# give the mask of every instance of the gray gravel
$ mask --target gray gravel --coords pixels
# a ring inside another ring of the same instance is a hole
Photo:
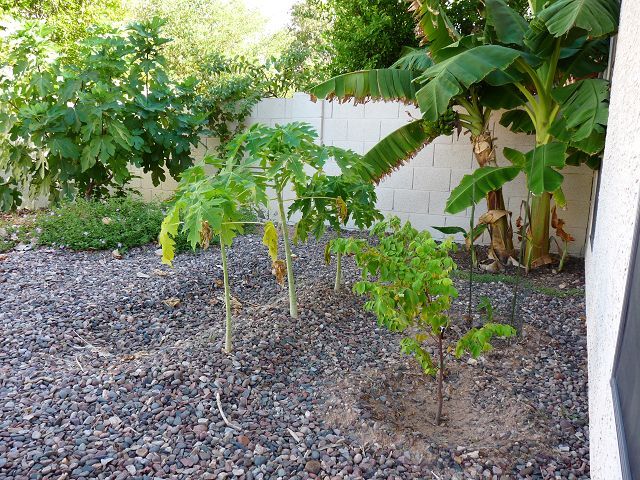
[[[375,325],[375,319],[362,311],[362,300],[347,292],[335,295],[331,288],[333,271],[323,263],[323,244],[295,247],[301,316],[298,320],[289,319],[286,292],[272,280],[267,252],[256,234],[239,238],[229,254],[232,270],[233,295],[240,302],[235,321],[235,352],[229,357],[222,352],[223,314],[220,262],[217,249],[177,257],[174,270],[162,266],[152,246],[130,251],[119,261],[108,252],[75,253],[49,249],[9,253],[0,266],[0,478],[179,478],[192,479],[411,478],[589,478],[586,383],[586,342],[583,297],[557,299],[529,291],[521,305],[526,319],[546,340],[524,349],[517,368],[506,368],[499,353],[511,347],[501,346],[473,369],[485,387],[477,391],[477,401],[490,406],[496,389],[523,404],[523,414],[535,417],[546,441],[535,440],[476,450],[467,445],[448,445],[429,439],[432,457],[415,455],[411,445],[361,445],[358,429],[367,423],[366,417],[352,429],[341,428],[327,416],[327,403],[341,380],[366,370],[384,370],[392,361],[415,366],[398,352],[398,338]],[[479,283],[475,293],[490,295],[498,311],[507,311],[509,285]],[[224,424],[215,402],[219,392],[224,412],[238,430]],[[346,262],[345,275],[349,283],[357,277],[351,261]],[[461,291],[467,282],[458,281]],[[462,310],[462,298],[455,309]]]

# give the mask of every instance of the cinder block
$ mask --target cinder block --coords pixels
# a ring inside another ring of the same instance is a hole
[[[409,213],[409,220],[416,229],[421,231],[426,230],[430,232],[434,237],[438,239],[442,238],[442,233],[432,228],[446,225],[445,224],[445,217],[441,215],[434,215],[423,213]]]
[[[380,138],[380,120],[358,119],[348,119],[347,136],[348,140],[353,141],[378,141]]]
[[[456,169],[452,169],[451,172],[451,181],[450,186],[451,190],[452,190],[458,186],[462,180],[462,178],[466,175],[471,174],[473,173],[473,169],[466,169],[462,170]]]
[[[430,143],[435,144],[452,144],[453,142],[453,136],[451,135],[448,136],[442,135],[437,137]]]
[[[380,211],[392,211],[394,207],[394,189],[381,187],[377,187],[376,190],[377,199],[376,206]]]
[[[454,144],[449,145],[437,144],[434,147],[434,160],[433,165],[436,167],[446,167],[454,169],[468,169],[472,168],[473,153],[470,145]]]
[[[342,172],[337,164],[334,159],[329,159],[325,164],[323,169],[326,174],[332,176],[336,176],[341,175]]]
[[[385,218],[388,218],[394,216],[399,218],[403,223],[409,220],[409,216],[410,214],[406,212],[386,211],[381,211]]]
[[[380,137],[383,138],[390,134],[396,130],[406,125],[407,125],[407,121],[398,119],[392,120],[385,119],[387,120],[381,120]]]
[[[394,193],[394,197],[393,210],[395,211],[415,213],[427,213],[429,205],[429,192],[425,191],[404,189],[397,189]]]
[[[267,119],[286,118],[286,99],[274,98],[265,98],[260,101],[257,106],[257,113],[256,117],[260,118],[262,122]]]
[[[450,189],[451,169],[447,168],[423,167],[416,167],[415,169],[413,180],[413,190],[436,191],[443,191],[448,192]]]
[[[346,119],[364,118],[364,104],[353,105],[353,101],[341,103],[335,100],[333,101],[332,118],[348,118]]]
[[[336,119],[328,118],[324,120],[324,126],[323,139],[326,144],[330,144],[335,141],[347,141],[347,125],[348,123],[346,119]]]
[[[429,144],[425,146],[412,158],[410,162],[411,166],[416,167],[433,167],[434,145]]]
[[[391,175],[387,176],[379,185],[386,188],[403,189],[411,189],[412,184],[413,180],[414,169],[411,167],[406,165],[395,171]]]
[[[292,99],[287,100],[291,105],[291,118],[296,119],[317,118],[321,118],[323,106],[322,102],[313,102],[308,94],[304,93],[295,93]]]
[[[451,192],[431,192],[430,196],[429,207],[428,213],[433,214],[441,215],[466,216],[466,209],[456,214],[452,214],[445,212],[446,204]]]
[[[400,103],[396,102],[387,102],[377,101],[375,102],[369,102],[365,104],[364,113],[364,117],[368,119],[387,119],[391,118],[398,119]]]
[[[413,121],[422,118],[422,113],[419,108],[415,105],[409,104],[400,104],[399,109],[399,118],[408,121]]]

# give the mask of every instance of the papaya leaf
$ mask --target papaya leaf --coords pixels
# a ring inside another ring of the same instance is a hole
[[[274,263],[278,258],[278,232],[276,227],[273,222],[267,222],[264,226],[264,233],[262,241],[263,244],[268,247],[270,258]]]
[[[171,266],[175,255],[175,245],[176,243],[174,239],[177,235],[178,231],[178,227],[180,224],[180,211],[178,207],[173,207],[163,220],[159,236],[159,240],[162,250],[162,262]]]

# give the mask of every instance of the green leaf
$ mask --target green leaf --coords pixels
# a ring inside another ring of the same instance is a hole
[[[508,128],[515,133],[522,133],[531,134],[536,131],[530,116],[523,110],[511,110],[504,113],[501,118],[499,123],[503,126]]]
[[[524,169],[526,162],[526,158],[525,154],[517,150],[508,147],[504,147],[503,152],[504,156],[515,166],[520,167],[518,168]]]
[[[497,45],[482,45],[463,52],[429,68],[418,79],[425,84],[415,95],[425,119],[435,121],[446,112],[452,99],[456,96],[461,94],[474,84],[480,82],[492,72],[505,69],[521,56],[521,52],[513,49]]]
[[[560,187],[554,191],[553,194],[554,203],[559,207],[561,208],[565,208],[566,206],[566,198],[564,193],[561,187]]]
[[[578,141],[587,138],[594,132],[600,133],[604,132],[608,117],[608,110],[609,86],[608,81],[601,79],[585,79],[564,87],[557,88],[552,91],[552,96],[561,106],[561,113],[566,122],[566,128],[574,130],[571,136],[571,140]]]
[[[72,140],[67,137],[54,137],[49,141],[49,146],[50,150],[53,155],[58,155],[61,157],[69,158],[73,160],[77,160],[80,156],[80,150],[76,144]]]
[[[278,258],[278,232],[273,222],[267,222],[264,227],[264,233],[262,241],[263,245],[267,246],[269,251],[270,258],[275,262]]]
[[[418,24],[418,33],[422,37],[423,43],[427,44],[432,58],[437,62],[443,61],[440,54],[443,49],[460,39],[460,35],[456,30],[454,26],[447,16],[443,7],[443,3],[439,0],[421,0],[423,1],[413,3],[412,8]]]
[[[390,68],[394,68],[413,71],[416,72],[421,72],[433,65],[433,60],[429,57],[427,49],[404,46],[401,51],[401,55],[399,59],[392,64]]]
[[[445,211],[454,214],[459,212],[469,207],[485,197],[488,192],[501,188],[505,183],[514,179],[521,171],[520,167],[514,166],[512,167],[483,167],[476,170],[471,174],[465,175],[459,185],[453,189],[446,204]]]
[[[577,28],[586,32],[592,37],[599,37],[612,34],[617,31],[620,6],[619,0],[559,0],[548,3],[544,9],[540,11],[537,17],[545,24],[549,32],[556,37],[560,37],[569,33],[572,29]]]
[[[536,195],[540,195],[545,192],[552,192],[558,189],[561,185],[563,180],[563,176],[553,168],[564,168],[567,145],[561,142],[553,142],[535,148],[526,154],[526,164],[525,168],[528,187],[532,194]]]
[[[383,178],[401,166],[435,138],[440,135],[437,123],[420,120],[416,120],[399,128],[382,139],[363,156],[362,163],[362,176],[377,183]]]
[[[464,235],[466,235],[467,231],[463,228],[458,226],[433,226],[431,227],[435,229],[446,235],[454,235],[460,233]]]
[[[309,92],[313,97],[330,100],[336,98],[345,101],[353,98],[357,102],[362,102],[370,100],[401,101],[405,103],[415,103],[415,95],[416,91],[413,81],[419,76],[419,72],[390,68],[386,69],[367,70],[349,73],[334,77],[311,88]]]
[[[507,4],[504,0],[486,0],[485,3],[487,15],[487,23],[495,28],[496,36],[500,43],[509,44],[523,45],[523,40],[525,33],[528,29],[528,24],[524,18],[511,8]]]

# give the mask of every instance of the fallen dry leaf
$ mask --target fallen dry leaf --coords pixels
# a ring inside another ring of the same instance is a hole
[[[171,272],[159,269],[155,269],[151,272],[154,274],[158,276],[167,276],[171,275]]]
[[[112,221],[110,217],[103,217],[102,219],[102,223],[105,225],[109,225]]]
[[[173,297],[166,299],[162,302],[165,304],[170,307],[174,308],[178,306],[180,303],[180,299],[176,297]]]
[[[118,260],[123,258],[122,254],[120,253],[118,249],[116,249],[112,251],[112,256],[114,259],[118,259]]]

